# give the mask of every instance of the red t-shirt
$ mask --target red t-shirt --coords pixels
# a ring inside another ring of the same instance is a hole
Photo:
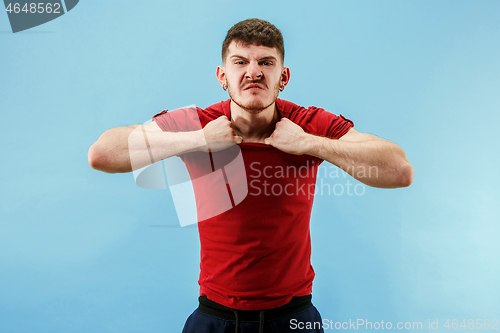
[[[285,153],[271,146],[258,143],[243,143],[225,151],[208,154],[199,152],[185,154],[181,156],[191,176],[196,199],[199,221],[198,225],[201,247],[200,295],[205,295],[210,299],[225,306],[242,310],[263,310],[281,306],[289,302],[293,296],[302,296],[310,294],[315,273],[310,263],[311,249],[309,226],[318,166],[323,160],[307,155],[298,156]],[[276,105],[280,116],[288,118],[310,134],[337,139],[346,133],[353,125],[352,121],[316,107],[305,108],[284,100],[276,99]],[[163,112],[152,117],[162,130],[174,132],[200,129],[213,120],[225,114],[230,120],[230,99],[205,108],[191,108],[196,112]],[[221,178],[226,186],[217,186],[203,176],[222,168]],[[229,198],[230,204],[220,204],[218,200],[224,196]],[[244,168],[237,166],[238,155],[242,159]]]

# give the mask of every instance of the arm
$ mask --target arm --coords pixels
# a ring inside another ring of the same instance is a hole
[[[381,139],[375,136],[358,132],[352,128],[338,140],[312,135],[304,132],[302,128],[288,119],[283,118],[277,123],[276,128],[271,137],[266,139],[266,142],[285,152],[298,155],[307,154],[330,162],[345,171],[358,180],[369,186],[384,188],[394,188],[410,186],[413,179],[413,167],[407,160],[404,151],[397,145],[389,141]]]
[[[209,151],[209,146],[212,151],[224,149],[241,141],[232,128],[228,119],[224,116],[208,123],[202,130],[187,132],[163,132],[154,121],[146,125],[138,125],[114,128],[103,133],[100,137],[90,148],[88,154],[89,165],[97,170],[109,173],[123,173],[133,171],[169,157],[195,151]]]
[[[200,137],[200,131],[175,133],[163,132],[154,121],[146,125],[138,125],[114,128],[104,132],[94,144],[90,148],[88,154],[89,165],[93,168],[100,171],[111,173],[123,173],[132,171],[151,164],[162,159],[170,157],[196,148],[203,145],[203,136]]]

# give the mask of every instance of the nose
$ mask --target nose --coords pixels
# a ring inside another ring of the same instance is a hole
[[[257,62],[255,62],[251,61],[247,67],[246,76],[247,78],[251,80],[260,79],[262,76],[262,72]]]

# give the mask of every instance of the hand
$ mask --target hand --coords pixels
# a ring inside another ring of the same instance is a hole
[[[206,142],[206,146],[202,147],[202,151],[209,152],[213,152],[223,150],[228,148],[236,144],[240,144],[243,140],[242,136],[237,135],[236,131],[233,128],[231,123],[226,116],[222,116],[210,122],[204,127],[202,131]]]
[[[277,122],[274,130],[270,137],[266,138],[264,141],[266,144],[271,145],[282,151],[286,153],[297,155],[301,155],[307,152],[306,144],[311,135],[307,133],[298,125],[293,122],[287,118],[283,118],[278,122]]]

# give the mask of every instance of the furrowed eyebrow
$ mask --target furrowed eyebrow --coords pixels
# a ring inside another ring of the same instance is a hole
[[[274,56],[266,56],[261,58],[260,57],[259,61],[270,60],[278,61],[277,60]],[[233,55],[229,57],[231,58],[229,59],[241,59],[247,61],[249,60],[245,57],[240,55]]]
[[[268,56],[261,58],[260,61],[267,60],[272,60],[277,61],[277,59],[273,56]]]

